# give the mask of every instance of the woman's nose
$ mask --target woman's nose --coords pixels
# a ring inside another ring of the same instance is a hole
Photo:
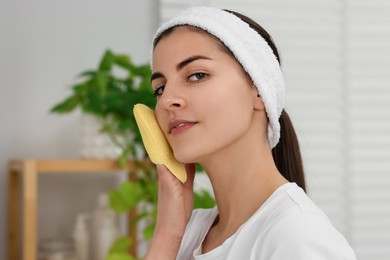
[[[162,95],[159,102],[163,105],[165,109],[170,110],[184,107],[185,105],[185,100],[183,96],[173,89],[170,89],[166,87],[163,94]]]

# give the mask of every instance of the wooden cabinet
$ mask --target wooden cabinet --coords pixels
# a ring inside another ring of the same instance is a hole
[[[85,160],[12,160],[9,162],[8,219],[8,260],[15,260],[19,259],[28,260],[37,260],[37,206],[39,202],[37,197],[38,191],[38,174],[44,174],[69,173],[69,174],[82,173],[122,172],[127,171],[129,180],[135,178],[135,174],[137,167],[135,163],[129,161],[124,169],[120,167],[117,160]],[[135,228],[131,229],[129,224],[128,234],[134,242],[138,240]],[[135,254],[137,245],[132,243],[131,253]],[[135,211],[129,213],[129,219],[135,218]]]

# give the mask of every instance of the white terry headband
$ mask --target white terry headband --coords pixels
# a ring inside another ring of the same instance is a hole
[[[211,7],[194,7],[184,11],[163,24],[159,27],[154,37],[154,41],[165,31],[170,28],[181,25],[188,25],[197,27],[217,37],[234,55],[243,68],[250,77],[262,98],[269,121],[268,128],[268,139],[271,149],[276,146],[280,137],[280,127],[279,120],[284,104],[285,91],[283,78],[280,66],[274,53],[266,41],[254,30],[245,22],[235,15],[223,10]],[[153,46],[151,53],[153,54]]]

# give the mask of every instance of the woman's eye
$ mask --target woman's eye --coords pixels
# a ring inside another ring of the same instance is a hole
[[[162,95],[164,90],[165,86],[159,86],[161,87],[157,87],[153,92],[153,95],[156,97],[158,97]]]
[[[202,72],[198,72],[198,73],[191,74],[188,78],[188,80],[192,82],[196,82],[201,80],[205,78],[207,75],[207,74]]]

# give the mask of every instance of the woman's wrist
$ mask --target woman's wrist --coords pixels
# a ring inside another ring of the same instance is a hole
[[[168,236],[163,234],[159,234],[156,232],[151,242],[151,244],[147,253],[144,259],[145,260],[153,260],[157,259],[162,260],[175,260],[177,256],[180,247],[181,241],[181,239],[176,238]]]

